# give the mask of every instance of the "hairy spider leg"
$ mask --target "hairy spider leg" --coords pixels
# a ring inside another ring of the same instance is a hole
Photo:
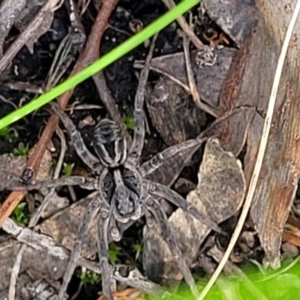
[[[163,198],[180,208],[184,211],[190,214],[199,221],[215,231],[223,235],[226,235],[220,227],[216,223],[201,212],[195,207],[191,204],[186,201],[183,197],[171,189],[163,185],[144,179],[144,185],[149,193]]]
[[[145,125],[144,116],[145,118],[144,109],[144,97],[145,99],[144,93],[147,80],[149,74],[150,64],[152,58],[155,45],[156,37],[157,39],[157,33],[153,38],[150,47],[149,52],[146,59],[144,67],[141,72],[138,86],[137,91],[135,98],[134,113],[134,133],[132,145],[129,154],[130,158],[135,166],[137,165],[143,149],[145,136]]]
[[[171,232],[165,213],[157,201],[149,194],[147,194],[145,203],[147,208],[151,213],[159,224],[161,229],[161,233],[169,248],[175,260],[178,264],[178,266],[186,282],[189,286],[195,298],[197,298],[199,295],[198,291],[196,287],[195,282],[189,269],[185,261],[182,256],[182,254]]]
[[[202,138],[204,139],[191,139],[176,145],[168,147],[168,148],[159,153],[154,156],[149,160],[142,164],[140,168],[141,176],[144,177],[147,175],[152,173],[163,165],[165,161],[175,156],[183,156],[184,151],[190,150],[194,152],[201,146],[203,142],[207,140],[207,138]],[[182,162],[186,159],[182,158]]]
[[[62,122],[70,137],[73,145],[78,155],[81,159],[91,170],[96,171],[101,172],[101,168],[99,171],[99,159],[98,159],[91,153],[90,152],[85,145],[81,135],[69,117],[64,112],[59,106],[58,104],[53,102],[51,105],[52,110],[57,114]]]
[[[112,274],[108,259],[109,256],[108,251],[108,228],[110,220],[111,214],[111,210],[108,203],[104,202],[101,208],[98,220],[98,251],[100,263],[100,267],[102,276],[102,283],[103,295],[109,300],[113,299],[111,290],[111,286]]]
[[[98,213],[103,203],[101,199],[97,197],[94,199],[92,199],[88,206],[86,214],[83,217],[79,226],[78,233],[74,246],[72,250],[68,264],[63,278],[63,282],[59,291],[58,298],[62,300],[67,289],[69,283],[72,277],[74,270],[77,265],[77,261],[81,254],[82,245],[84,237],[85,237],[88,230],[91,222]]]

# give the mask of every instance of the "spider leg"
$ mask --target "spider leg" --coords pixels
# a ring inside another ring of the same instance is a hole
[[[196,151],[207,138],[202,138],[204,139],[192,139],[176,145],[168,147],[168,148],[154,156],[149,160],[142,164],[140,168],[141,173],[143,178],[144,177],[153,172],[163,165],[164,161],[173,157],[176,155],[178,156],[179,155],[183,156],[184,155],[180,153],[190,149]],[[184,158],[181,160],[184,161]]]
[[[65,177],[56,179],[50,179],[50,180],[34,182],[26,185],[20,185],[14,186],[13,184],[6,187],[6,190],[37,190],[54,188],[64,186],[77,186],[77,185],[84,189],[91,190],[95,190],[99,188],[99,178],[86,177],[80,176],[73,176],[69,177]]]
[[[138,86],[137,91],[135,98],[134,113],[134,135],[132,144],[130,150],[129,155],[132,160],[133,164],[136,164],[141,155],[144,143],[145,134],[144,115],[144,93],[149,73],[150,64],[152,57],[155,45],[155,40],[156,42],[157,35],[155,35],[151,43],[148,55],[146,59],[144,67],[141,72]]]
[[[160,224],[162,235],[168,246],[171,252],[178,264],[178,266],[186,282],[189,286],[195,298],[197,298],[199,295],[198,291],[196,287],[195,282],[189,269],[175,240],[169,227],[167,218],[164,212],[161,207],[155,199],[148,194],[145,203],[147,208],[151,213],[159,224]]]
[[[147,191],[151,194],[161,197],[167,200],[181,209],[190,214],[194,217],[199,221],[215,231],[223,235],[226,235],[218,225],[212,220],[206,216],[195,207],[191,204],[186,201],[183,197],[171,189],[165,186],[158,183],[143,179],[143,182]]]
[[[111,300],[113,299],[111,290],[111,286],[112,274],[108,259],[108,230],[110,219],[111,211],[108,203],[104,201],[100,211],[100,215],[98,221],[98,249],[102,278],[102,282],[103,294],[106,299]]]
[[[63,299],[65,293],[72,276],[77,264],[77,260],[79,259],[81,252],[83,239],[87,232],[90,224],[93,219],[97,214],[100,209],[102,201],[97,197],[91,200],[88,207],[87,211],[80,224],[78,231],[78,235],[75,241],[75,243],[72,251],[70,257],[68,264],[58,296],[59,299]]]
[[[99,171],[100,173],[99,166],[99,160],[92,154],[89,151],[86,147],[83,140],[81,135],[71,120],[64,112],[59,106],[57,103],[51,103],[51,107],[54,112],[58,115],[67,131],[71,139],[73,145],[78,155],[85,164],[91,169],[95,171]]]

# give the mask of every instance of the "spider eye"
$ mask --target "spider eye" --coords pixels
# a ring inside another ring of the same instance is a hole
[[[127,157],[127,145],[126,140],[123,135],[118,125],[114,122],[108,119],[102,119],[95,128],[93,142],[94,147],[95,151],[99,158],[101,162],[104,166],[113,168],[122,165],[125,161]]]

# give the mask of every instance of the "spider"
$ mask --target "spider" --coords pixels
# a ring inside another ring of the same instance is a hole
[[[140,165],[140,159],[145,137],[143,102],[144,98],[141,90],[144,86],[139,84],[134,106],[134,131],[132,144],[130,148],[120,128],[114,121],[104,118],[94,127],[93,146],[96,156],[87,149],[79,132],[70,119],[57,104],[52,103],[51,108],[58,115],[69,135],[72,143],[79,157],[96,175],[95,177],[85,177],[75,176],[42,182],[31,183],[26,186],[27,190],[34,189],[56,187],[64,185],[78,185],[84,188],[97,191],[97,195],[89,204],[86,213],[80,223],[76,240],[71,254],[58,297],[63,298],[74,271],[76,264],[81,252],[83,238],[88,230],[90,224],[93,219],[97,217],[98,229],[98,251],[102,276],[103,294],[107,299],[112,300],[111,285],[111,268],[108,261],[108,235],[117,241],[122,238],[117,224],[139,219],[145,214],[148,226],[153,226],[154,220],[160,224],[162,234],[169,246],[171,253],[175,256],[182,274],[195,297],[198,293],[192,276],[171,233],[165,213],[154,196],[164,198],[216,231],[222,233],[217,224],[197,210],[194,206],[186,202],[184,198],[169,188],[159,183],[144,178],[162,165],[165,160],[189,148],[194,148],[201,145],[200,139],[192,139],[181,144],[170,147],[158,154],[148,161]],[[146,66],[152,58],[148,55],[145,66],[141,73],[141,77],[147,78],[149,70]]]

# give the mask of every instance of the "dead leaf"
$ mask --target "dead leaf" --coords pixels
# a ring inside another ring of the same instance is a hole
[[[206,116],[204,112],[198,109],[194,102],[191,99],[188,93],[180,86],[173,81],[163,76],[162,76],[152,89],[150,83],[146,90],[145,99],[148,111],[151,119],[151,123],[158,132],[164,141],[168,146],[178,144],[199,135],[206,122]]]
[[[221,49],[216,49],[216,61],[214,65],[200,68],[196,63],[198,50],[191,51],[191,62],[196,84],[202,100],[213,107],[217,108],[219,104],[219,96],[222,84],[230,68],[233,58],[238,50],[229,48],[225,48]],[[175,54],[167,55],[155,58],[151,61],[150,68],[154,68],[156,72],[162,71],[173,76],[185,86],[189,91],[184,55],[183,53],[177,53]]]

